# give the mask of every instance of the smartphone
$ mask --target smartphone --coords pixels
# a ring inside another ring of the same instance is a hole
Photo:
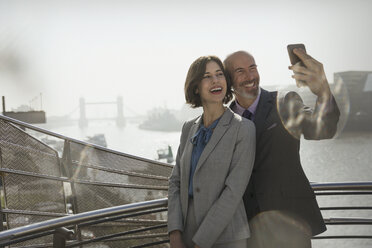
[[[297,48],[301,48],[302,49],[306,52],[306,50],[304,44],[291,44],[287,46],[287,48],[291,64],[293,65],[299,62],[301,66],[305,66],[302,62],[298,56],[293,53],[293,49]]]

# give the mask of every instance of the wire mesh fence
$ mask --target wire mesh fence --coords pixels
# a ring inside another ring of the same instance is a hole
[[[23,226],[64,215],[81,213],[94,210],[131,203],[163,198],[167,196],[168,178],[173,167],[167,164],[136,157],[65,137],[28,125],[22,126],[19,122],[12,123],[6,120],[0,119],[0,157],[1,189],[1,216],[3,224],[2,230]],[[166,219],[166,212],[162,211],[134,217],[129,220],[118,219],[102,223],[80,226],[76,226],[77,238],[75,242],[94,241],[83,243],[83,247],[129,247],[138,245],[142,243],[161,242],[167,239],[165,223]],[[14,244],[12,247],[25,247],[52,244],[52,235]],[[41,132],[44,136],[43,140],[61,139],[64,143],[62,152],[59,152],[39,139]],[[164,225],[156,229],[144,231],[135,235],[127,235],[133,230],[159,225]],[[27,128],[32,128],[33,132],[28,132]],[[159,244],[160,247],[168,244]],[[45,135],[52,137],[46,139]]]

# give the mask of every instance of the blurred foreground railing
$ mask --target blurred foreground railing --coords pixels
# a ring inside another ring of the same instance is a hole
[[[36,238],[54,233],[54,240],[53,247],[73,247],[104,240],[126,235],[143,232],[149,230],[153,230],[166,227],[165,223],[158,225],[153,225],[150,227],[119,233],[98,238],[93,238],[87,241],[80,242],[75,240],[66,244],[66,240],[71,240],[75,238],[74,231],[65,228],[77,224],[80,226],[86,226],[99,223],[100,222],[106,222],[114,220],[128,218],[135,216],[164,211],[166,211],[167,199],[164,199],[154,200],[145,202],[135,203],[119,206],[96,210],[78,214],[52,219],[38,223],[37,223],[0,232],[0,246],[13,244]],[[165,243],[169,240],[163,240],[156,243],[151,243],[151,245]],[[143,245],[140,247],[144,247],[147,245]],[[65,227],[64,230],[60,228]]]

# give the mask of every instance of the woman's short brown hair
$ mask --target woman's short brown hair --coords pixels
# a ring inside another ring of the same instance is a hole
[[[221,69],[224,74],[226,79],[227,87],[226,94],[223,103],[227,104],[232,98],[232,95],[230,79],[226,78],[226,73],[223,64],[219,58],[215,56],[209,55],[211,56],[204,56],[200,57],[193,62],[190,67],[188,71],[184,87],[186,103],[190,104],[194,108],[202,106],[200,95],[196,93],[198,86],[202,80],[206,70],[206,66],[209,62],[213,61],[217,63]]]

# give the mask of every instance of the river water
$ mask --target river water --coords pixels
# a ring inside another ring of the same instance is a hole
[[[313,141],[302,140],[300,154],[303,167],[308,177],[311,182],[332,182],[355,181],[372,181],[372,132],[354,132],[352,133],[345,133],[331,140]],[[175,156],[179,143],[180,132],[162,132],[142,130],[138,128],[138,123],[128,123],[125,127],[121,128],[117,127],[114,122],[92,122],[86,129],[80,129],[77,125],[61,126],[40,125],[40,127],[74,138],[80,139],[100,133],[104,134],[109,148],[129,154],[156,160],[157,155],[156,150],[160,148],[165,148],[170,145]],[[372,195],[364,195],[360,196],[318,196],[317,198],[320,206],[372,206]],[[364,239],[351,240],[349,239],[330,239],[326,240],[313,240],[313,247],[317,248],[330,247],[372,247],[372,240]],[[334,226],[328,226],[327,235],[343,234],[348,235],[372,235],[372,226],[361,225],[345,226]],[[335,217],[367,217],[372,218],[372,210],[355,211],[323,211],[324,218]]]

